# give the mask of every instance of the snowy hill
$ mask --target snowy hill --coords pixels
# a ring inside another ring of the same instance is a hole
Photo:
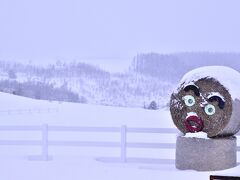
[[[121,163],[111,162],[107,163],[96,161],[96,158],[104,156],[119,156],[119,148],[101,147],[49,147],[49,154],[53,156],[52,160],[44,162],[40,161],[29,161],[26,156],[30,155],[39,154],[40,146],[19,146],[1,145],[1,151],[0,158],[1,162],[0,179],[19,180],[17,179],[32,180],[53,179],[64,180],[69,179],[73,180],[82,179],[88,180],[101,179],[107,180],[118,179],[135,179],[142,180],[149,179],[153,180],[166,179],[209,179],[209,174],[226,175],[239,175],[239,166],[228,170],[216,172],[206,172],[184,171],[177,170],[174,164],[167,164]],[[24,126],[35,125],[39,125],[46,123],[50,125],[73,126],[118,127],[125,124],[129,127],[145,127],[154,128],[158,127],[167,128],[174,128],[170,115],[168,110],[151,111],[140,108],[127,108],[103,106],[92,105],[73,103],[64,103],[35,100],[18,96],[0,93],[1,104],[0,105],[0,118],[1,116],[0,126],[7,125],[20,125]],[[89,140],[119,141],[120,136],[112,133],[85,133],[71,132],[67,133],[61,132],[51,133],[49,135],[49,139],[74,140],[80,140],[84,141]],[[128,156],[152,158],[167,158],[174,159],[175,153],[174,149],[133,149],[128,150]],[[153,134],[139,134],[128,134],[128,141],[139,142],[158,142],[175,143],[176,139],[176,135]],[[0,131],[0,140],[15,140],[19,139],[28,140],[32,140],[42,138],[38,132],[30,131]],[[55,111],[42,111],[50,108],[57,110]],[[10,113],[3,113],[3,111],[10,111]]]
[[[170,117],[170,113],[165,110],[157,111],[153,111],[147,110],[140,108],[131,108],[117,107],[94,105],[75,103],[58,102],[54,101],[51,102],[43,100],[36,100],[29,98],[13,95],[6,93],[0,93],[0,98],[2,103],[0,105],[0,115],[4,117],[0,124],[7,123],[16,123],[20,125],[23,123],[37,124],[46,123],[52,124],[65,125],[69,124],[82,126],[86,125],[99,126],[117,126],[126,125],[140,127],[173,127],[172,121],[169,121]],[[50,112],[46,111],[50,108]],[[7,111],[11,112],[8,115]]]

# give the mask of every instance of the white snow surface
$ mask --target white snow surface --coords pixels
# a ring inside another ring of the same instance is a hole
[[[202,67],[194,69],[185,74],[181,80],[179,84],[178,89],[184,82],[184,86],[191,84],[196,81],[203,78],[210,77],[208,78],[213,78],[219,81],[230,93],[233,100],[238,99],[240,99],[240,73],[237,71],[231,68],[223,66],[204,66],[206,67]]]
[[[225,98],[218,92],[211,92],[208,96],[207,98],[209,99],[214,96],[219,96],[224,102],[225,100]]]
[[[193,179],[199,180],[208,179],[210,175],[231,175],[240,176],[240,166],[223,171],[211,172],[198,172],[190,170],[184,171],[176,169],[174,163],[166,164],[158,163],[128,163],[112,162],[106,163],[96,160],[100,157],[119,157],[120,153],[120,148],[102,147],[79,147],[49,146],[49,154],[54,158],[49,161],[28,161],[28,155],[39,155],[41,152],[41,146],[14,146],[0,145],[0,179],[5,180],[82,180],[139,180],[184,179],[182,180]],[[126,125],[130,127],[165,128],[175,128],[168,110],[164,109],[155,111],[138,108],[124,108],[105,106],[88,105],[84,104],[51,102],[26,98],[3,93],[0,93],[0,126],[7,125],[42,125],[44,122],[50,125],[73,126],[81,126],[118,127],[122,125]],[[120,134],[111,133],[63,132],[49,132],[49,140],[84,141],[120,141]],[[176,134],[167,134],[129,133],[127,136],[127,142],[167,143],[176,143]],[[140,149],[128,148],[127,153],[127,157],[154,158],[175,159],[175,149]],[[41,133],[33,131],[0,131],[0,140],[36,140],[41,139]],[[238,152],[238,162],[240,162],[239,154]]]
[[[186,118],[190,117],[191,116],[198,116],[197,113],[193,112],[188,112]]]
[[[210,139],[207,137],[207,133],[203,132],[198,132],[194,133],[186,133],[184,137],[193,138]]]

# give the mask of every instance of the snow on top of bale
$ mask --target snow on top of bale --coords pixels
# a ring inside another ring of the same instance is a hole
[[[206,67],[201,67],[190,71],[184,75],[180,82],[180,86],[177,87],[179,87],[182,85],[186,86],[187,85],[197,81],[200,79],[208,77],[209,78],[213,78],[220,82],[229,92],[230,93],[233,100],[238,99],[240,99],[240,73],[233,69],[228,67],[222,66],[204,66]]]

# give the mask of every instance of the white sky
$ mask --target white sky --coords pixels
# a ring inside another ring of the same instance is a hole
[[[240,0],[131,0],[26,0],[0,0],[0,60],[35,61],[42,61],[46,62],[60,60],[96,60],[106,59],[114,61],[114,63],[121,61],[130,61],[137,53],[148,52],[155,52],[164,53],[186,51],[231,51],[240,52],[240,10]]]

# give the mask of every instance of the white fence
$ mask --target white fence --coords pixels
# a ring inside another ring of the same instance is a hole
[[[40,113],[38,114],[47,113],[57,113],[59,111],[58,108],[30,108],[28,109],[14,109],[0,110],[0,115],[13,115],[28,114],[36,114]]]
[[[172,163],[174,160],[165,159],[161,159],[127,158],[127,148],[135,148],[168,149],[175,149],[175,143],[155,143],[127,142],[127,133],[148,133],[171,134],[176,134],[179,132],[177,129],[169,128],[137,128],[127,127],[125,124],[120,127],[87,127],[65,126],[49,126],[48,124],[44,124],[40,126],[0,126],[0,131],[40,131],[42,139],[38,140],[0,140],[0,145],[38,146],[42,147],[41,148],[41,154],[38,156],[30,156],[29,159],[32,160],[44,160],[46,161],[50,159],[48,152],[48,146],[68,146],[91,147],[119,147],[121,151],[119,157],[115,158],[99,158],[99,160],[104,161],[108,161],[113,162],[111,161],[130,162],[137,162],[140,160],[141,162],[162,163]],[[121,137],[119,142],[89,141],[73,141],[53,140],[49,140],[48,132],[100,132],[120,133]],[[240,152],[240,146],[237,147],[238,152]]]

